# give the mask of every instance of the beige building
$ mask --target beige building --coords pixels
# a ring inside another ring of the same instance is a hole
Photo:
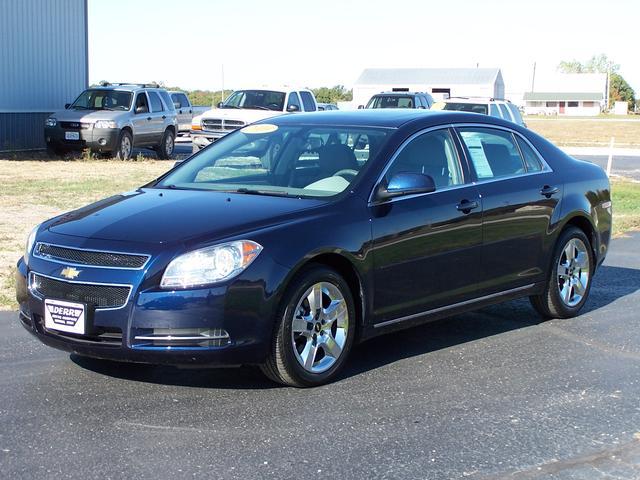
[[[552,115],[585,116],[597,115],[604,110],[607,96],[607,74],[556,74],[540,79],[536,79],[533,91],[525,92],[523,97],[525,113],[529,115]]]

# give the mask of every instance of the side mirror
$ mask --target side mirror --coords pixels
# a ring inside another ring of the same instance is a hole
[[[65,103],[65,104],[64,108],[66,109],[70,109],[69,108],[71,104],[69,103]]]
[[[218,102],[217,107],[217,108],[221,108],[222,107],[224,103],[222,101]]]
[[[287,108],[287,112],[296,112],[300,111],[300,110],[299,106],[295,105],[289,105]]]
[[[143,106],[139,106],[135,108],[135,112],[136,114],[147,113],[147,108]]]
[[[356,108],[360,109],[364,109],[365,108],[364,105],[360,105]]]
[[[175,109],[179,109],[183,107],[182,106],[180,102],[173,102],[174,107]]]
[[[429,175],[419,173],[401,172],[392,176],[387,185],[383,183],[378,186],[376,193],[377,200],[384,201],[393,198],[414,194],[429,193],[436,190],[434,179]]]

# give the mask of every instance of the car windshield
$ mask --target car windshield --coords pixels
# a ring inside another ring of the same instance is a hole
[[[365,108],[371,109],[386,108],[413,108],[416,106],[414,100],[412,96],[384,95],[379,96],[374,96],[369,102]]]
[[[127,91],[110,90],[100,89],[90,89],[83,92],[73,103],[70,108],[74,109],[97,110],[129,110],[132,99],[132,93]]]
[[[284,106],[285,96],[285,92],[266,90],[238,90],[231,94],[227,100],[221,106],[221,108],[259,109],[266,110],[282,111]]]
[[[273,124],[254,124],[234,132],[208,147],[178,167],[153,186],[157,188],[221,191],[247,194],[300,197],[329,197],[346,190],[380,149],[391,129],[329,126],[280,126]]]
[[[447,102],[444,107],[444,110],[448,110],[461,111],[475,113],[484,114],[488,114],[488,109],[487,104],[472,103],[462,102]]]

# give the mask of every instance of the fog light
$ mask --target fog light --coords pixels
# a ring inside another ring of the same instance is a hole
[[[102,138],[101,137],[98,141],[99,145],[103,146],[106,145],[107,142],[106,139]]]
[[[161,329],[153,329],[151,333],[135,335],[134,339],[137,345],[146,344],[146,345],[170,347],[175,346],[180,346],[185,347],[189,346],[200,347],[217,347],[226,345],[230,343],[230,338],[228,332],[223,329],[195,328],[185,329],[179,329],[163,328]]]

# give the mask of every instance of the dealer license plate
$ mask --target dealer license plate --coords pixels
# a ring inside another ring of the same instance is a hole
[[[45,299],[44,303],[45,307],[45,326],[47,329],[60,331],[70,333],[81,334],[85,334],[85,316],[86,310],[84,304],[69,302],[59,300]]]
[[[79,132],[71,131],[66,131],[65,134],[65,139],[68,140],[80,140],[80,134]]]

